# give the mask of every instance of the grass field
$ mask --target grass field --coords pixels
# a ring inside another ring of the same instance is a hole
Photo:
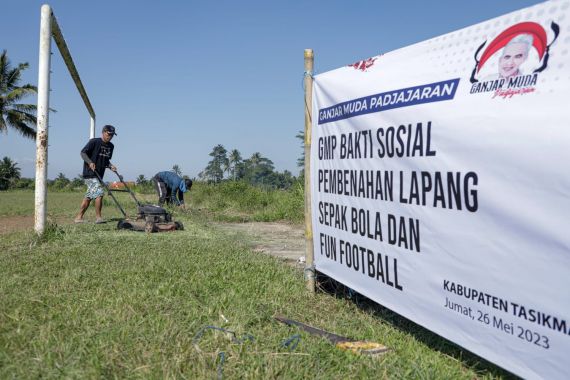
[[[201,201],[197,193],[189,205],[190,212],[174,216],[185,224],[185,230],[174,233],[149,234],[115,230],[115,223],[78,225],[62,223],[50,223],[43,239],[39,239],[30,231],[20,231],[0,236],[0,378],[146,378],[357,379],[363,378],[432,379],[510,378],[509,374],[390,311],[358,299],[349,299],[338,293],[319,292],[312,296],[306,292],[302,272],[271,257],[250,251],[243,236],[224,234],[209,222],[217,212],[208,201],[217,199],[211,188]],[[382,343],[391,349],[381,357],[361,356],[336,349],[324,339],[312,336],[276,322],[273,318],[277,313],[341,335]],[[7,221],[15,215],[33,214],[33,192],[1,192],[0,197],[0,221]],[[82,195],[78,193],[49,193],[48,212],[53,220],[69,220],[77,211]],[[250,214],[228,201],[231,214],[255,219],[254,215],[273,215],[274,220],[284,213],[248,206],[256,210]],[[106,218],[118,217],[119,213],[107,202],[103,212]],[[234,333],[224,332],[207,326],[225,329]]]

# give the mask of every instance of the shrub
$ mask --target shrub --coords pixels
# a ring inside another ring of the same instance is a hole
[[[288,190],[274,190],[251,185],[243,181],[225,181],[215,184],[198,182],[193,186],[190,198],[192,203],[200,208],[216,213],[216,218],[227,220],[248,220],[271,221],[280,220],[294,222],[302,222],[304,215],[304,194],[302,185],[298,183]]]

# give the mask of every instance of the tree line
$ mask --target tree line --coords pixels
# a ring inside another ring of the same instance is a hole
[[[266,188],[277,189],[289,189],[298,179],[290,171],[286,170],[279,172],[275,170],[273,161],[266,157],[259,152],[255,152],[249,158],[243,159],[241,154],[236,148],[228,152],[223,145],[217,144],[209,155],[212,159],[208,163],[205,169],[198,174],[198,178],[209,183],[218,183],[222,181],[243,181],[252,185]]]
[[[275,171],[273,162],[268,158],[264,157],[258,152],[254,153],[250,158],[242,159],[241,154],[236,148],[229,153],[222,145],[216,145],[210,154],[211,158],[205,169],[198,174],[198,179],[210,183],[219,183],[223,181],[242,181],[252,185],[270,189],[288,189],[297,182],[302,180],[302,171],[300,177],[295,177],[288,169],[281,172]],[[5,156],[0,162],[0,190],[15,189],[34,189],[35,185],[34,179],[21,177],[21,171],[16,162]],[[60,172],[54,180],[47,180],[47,186],[52,190],[79,190],[84,186],[84,180],[80,174],[71,180],[64,174]],[[139,174],[134,181],[138,189],[144,192],[152,190],[153,183],[151,179],[147,179],[143,174]],[[180,166],[175,164],[171,170],[183,178],[191,178],[183,174]]]
[[[35,189],[35,180],[32,178],[25,178],[21,177],[21,171],[16,162],[8,157],[4,157],[0,162],[0,190],[17,189]],[[47,180],[47,186],[52,190],[72,190],[83,189],[84,185],[84,181],[81,175],[77,175],[74,179],[69,180],[63,173],[59,173],[57,177],[53,180]]]

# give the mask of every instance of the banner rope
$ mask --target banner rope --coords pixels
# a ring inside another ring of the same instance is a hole
[[[307,76],[311,77],[314,81],[314,72],[310,71],[304,71],[303,75],[302,84],[302,88],[304,92],[305,90],[305,83],[304,81]],[[309,111],[308,102],[307,104],[306,96],[305,98],[305,102],[306,110],[309,116],[309,120],[312,125],[312,116]]]
[[[315,276],[315,265],[313,264],[312,266],[306,267],[304,269],[304,279],[306,280],[309,278],[314,278]]]

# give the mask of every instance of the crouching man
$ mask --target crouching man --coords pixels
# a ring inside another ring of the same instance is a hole
[[[170,171],[163,171],[156,174],[153,178],[154,186],[158,196],[158,202],[161,207],[165,202],[169,205],[173,204],[179,206],[183,209],[185,209],[184,197],[184,193],[190,190],[192,186],[192,180],[182,178],[175,173]]]

